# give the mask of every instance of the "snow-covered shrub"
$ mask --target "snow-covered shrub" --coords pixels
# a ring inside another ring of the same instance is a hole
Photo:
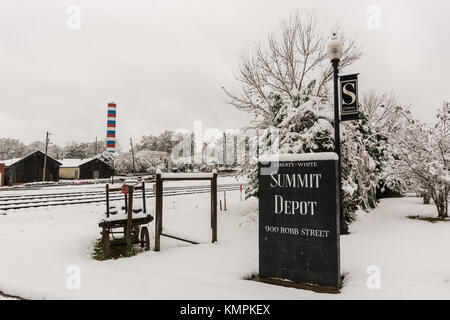
[[[163,162],[150,151],[146,150],[142,150],[135,153],[135,161],[134,165],[135,173],[155,173],[156,169],[160,168],[163,172],[167,170],[164,165]],[[133,159],[132,155],[129,151],[128,153],[122,153],[118,154],[115,158],[115,168],[117,172],[124,173],[133,173]]]
[[[394,93],[379,93],[375,91],[370,91],[363,96],[361,107],[362,113],[360,122],[363,130],[366,147],[376,165],[375,172],[378,180],[377,193],[377,198],[397,196],[401,196],[404,194],[407,181],[398,178],[393,169],[392,164],[396,157],[389,145],[392,138],[403,126],[405,122],[404,115],[408,113],[408,109],[400,106]],[[368,130],[363,129],[368,128]]]
[[[115,155],[116,154],[105,151],[95,157],[103,161],[108,164],[113,168],[114,168],[114,165]]]
[[[341,149],[342,159],[342,188],[344,196],[344,211],[347,221],[353,220],[353,213],[359,208],[366,210],[371,208],[375,208],[378,202],[377,195],[378,178],[377,175],[377,162],[375,157],[370,151],[369,143],[370,139],[365,139],[371,135],[370,128],[364,124],[364,117],[361,113],[362,120],[347,122],[342,125],[342,145]]]

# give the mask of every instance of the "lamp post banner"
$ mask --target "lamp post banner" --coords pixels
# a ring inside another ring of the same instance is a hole
[[[341,121],[349,121],[358,119],[359,110],[358,87],[358,74],[351,75],[340,76],[341,101]]]

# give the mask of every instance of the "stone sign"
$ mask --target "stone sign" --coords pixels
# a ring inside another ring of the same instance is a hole
[[[338,194],[337,153],[317,153],[298,155],[280,155],[260,158],[259,167],[259,279],[272,279],[310,285],[329,287],[339,289],[341,285],[340,265],[339,226],[339,198]]]

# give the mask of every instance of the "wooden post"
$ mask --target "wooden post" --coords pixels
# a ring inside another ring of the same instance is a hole
[[[212,237],[212,241],[213,243],[217,241],[217,173],[214,173],[211,182],[211,219]]]
[[[109,184],[106,184],[106,201],[107,209],[106,207],[107,218],[109,218],[110,214],[109,198]]]
[[[125,199],[125,212],[128,212],[128,197],[125,193],[124,197]]]
[[[110,248],[109,233],[108,231],[104,226],[101,233],[102,235],[102,242],[104,254],[104,257],[108,259],[109,257],[110,259]]]
[[[142,184],[142,188],[143,204],[143,213],[147,213],[146,206],[146,201],[145,186],[145,181],[143,181]]]
[[[227,211],[226,198],[226,191],[224,191],[224,211]]]
[[[133,211],[132,213],[133,205],[133,198],[134,186],[131,185],[128,187],[129,193],[128,201],[129,199],[128,208],[127,226],[126,231],[126,251],[128,256],[131,255],[132,247],[132,219]]]
[[[162,173],[157,173],[156,176],[156,183],[155,188],[156,186],[155,195],[155,212],[156,216],[155,227],[155,251],[160,251],[160,238],[162,230],[162,209],[163,201],[162,197],[163,193],[162,191],[163,185],[161,174]]]

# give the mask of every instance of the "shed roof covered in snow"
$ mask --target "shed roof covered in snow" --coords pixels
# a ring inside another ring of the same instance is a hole
[[[4,163],[6,167],[12,166],[13,165],[31,156],[36,153],[40,153],[44,154],[43,152],[39,151],[35,151],[23,157],[19,158],[8,159],[4,160],[0,160],[0,163]],[[57,160],[52,157],[48,155],[47,154],[47,158],[49,158],[61,164],[61,161]]]
[[[98,158],[87,158],[85,159],[64,159],[58,160],[62,163],[61,167],[64,168],[75,168],[80,167],[80,166],[96,159],[106,164],[107,163]]]

